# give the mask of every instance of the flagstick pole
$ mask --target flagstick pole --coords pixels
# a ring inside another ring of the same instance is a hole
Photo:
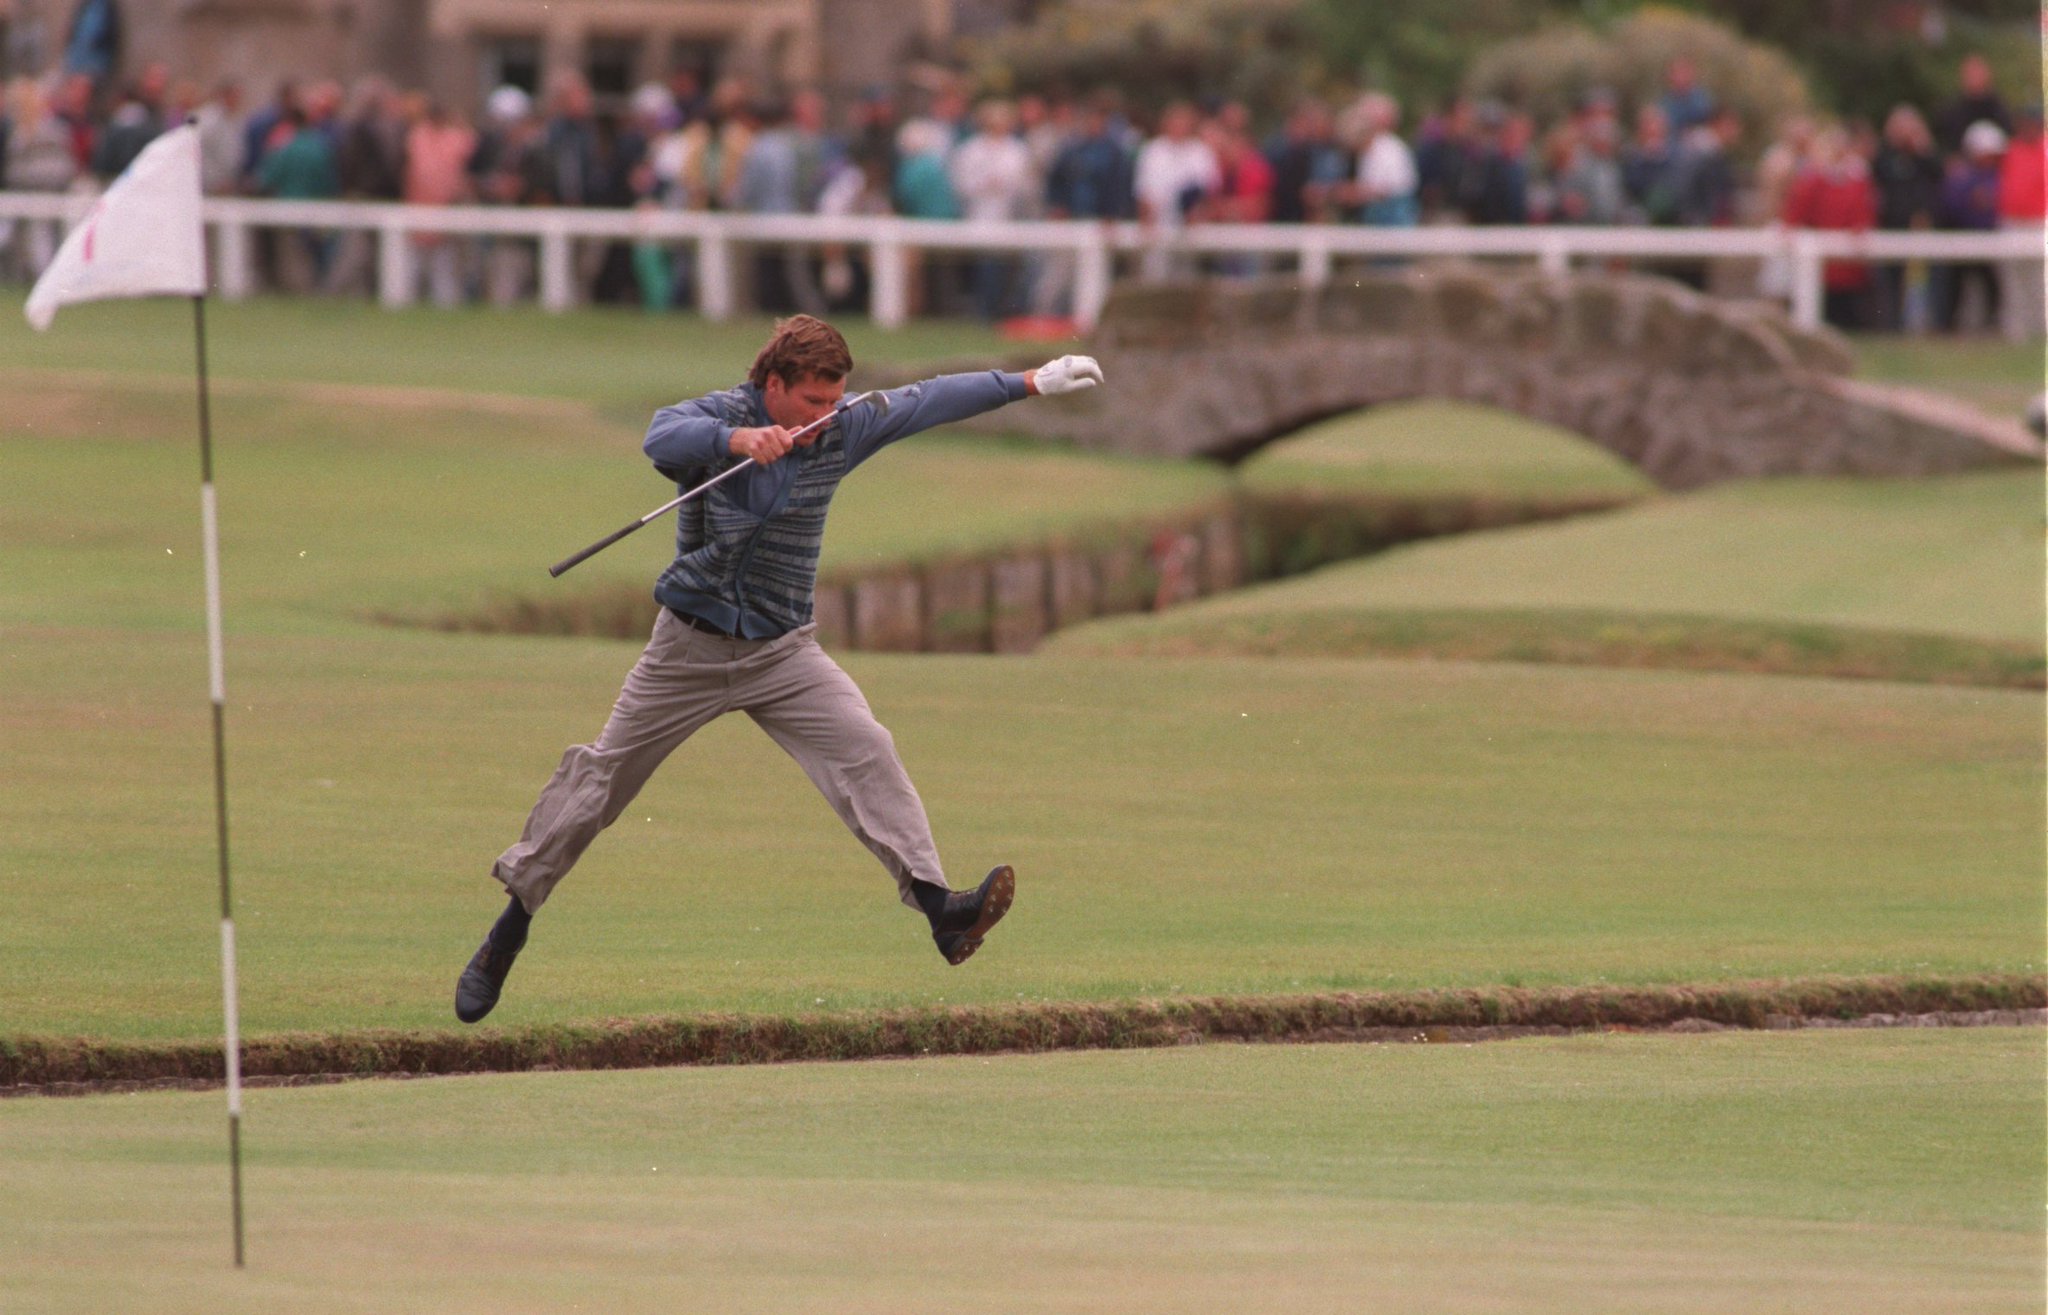
[[[201,501],[210,687],[211,692],[221,916],[221,940],[225,1035],[225,1065],[229,1121],[234,1260],[237,1269],[244,1266],[244,1243],[240,1143],[241,1097],[236,956],[230,880],[224,735],[224,671],[216,500],[213,481],[203,295],[193,297],[197,351],[199,420],[202,473]]]

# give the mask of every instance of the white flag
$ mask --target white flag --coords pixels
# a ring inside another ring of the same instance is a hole
[[[96,201],[90,213],[69,235],[30,293],[24,309],[29,324],[38,331],[47,329],[60,306],[91,300],[167,294],[203,295],[207,286],[201,213],[200,153],[197,127],[186,123],[152,141]]]

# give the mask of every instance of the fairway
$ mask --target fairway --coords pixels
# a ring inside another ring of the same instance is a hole
[[[1597,445],[1560,429],[1492,408],[1445,401],[1423,401],[1376,407],[1312,425],[1253,454],[1239,469],[1243,488],[1253,492],[1401,496],[1629,498],[1654,493],[1654,485],[1636,468]]]
[[[44,1315],[123,1310],[528,1312],[564,1310],[1232,1312],[1258,1310],[2012,1312],[2038,1308],[2042,1264],[2038,1029],[1538,1039],[1481,1046],[1203,1047],[1136,1053],[440,1079],[249,1093],[249,1270],[230,1269],[217,1094],[0,1103],[0,1184],[13,1222],[0,1235],[10,1309]]]
[[[1657,622],[1674,632],[1674,647],[1733,623],[1763,630],[1841,632],[1848,647],[1893,636],[2009,650],[2018,664],[2039,651],[2043,633],[2042,476],[2037,469],[1903,481],[1791,479],[1734,483],[1560,524],[1528,526],[1418,544],[1153,616],[1110,619],[1060,636],[1055,645],[1066,652],[1228,652],[1345,651],[1341,634],[1385,631],[1398,619],[1500,628],[1511,640],[1494,646],[1497,656],[1515,656],[1515,639],[1551,631],[1588,638],[1607,626]]]
[[[956,882],[1008,861],[1023,875],[1014,921],[967,971],[947,971],[878,871],[779,752],[737,718],[696,738],[594,850],[542,919],[498,1021],[523,1025],[723,1009],[789,1015],[878,1007],[1432,987],[1726,981],[1825,974],[2029,973],[2040,970],[2042,742],[2038,695],[1699,675],[1390,662],[852,657],[847,663],[899,739]],[[410,315],[264,301],[221,309],[216,326],[233,820],[250,1031],[448,1027],[448,990],[494,900],[487,874],[564,746],[593,736],[634,650],[608,641],[432,635],[376,624],[378,616],[424,620],[551,588],[540,567],[667,489],[637,454],[646,409],[741,372],[761,327],[607,315]],[[0,877],[35,916],[0,923],[5,1032],[180,1040],[213,1034],[212,858],[191,450],[175,306],[89,306],[9,358],[0,523],[10,567],[0,586],[0,734],[10,746]],[[1350,598],[1475,608],[1578,588],[1586,600],[1946,623],[1968,634],[2022,634],[2039,607],[2038,573],[2012,545],[2039,518],[2021,474],[1909,484],[1787,483],[1733,487],[1600,518],[1425,546],[1147,620],[1162,627]],[[1227,486],[1207,465],[1121,460],[938,433],[889,451],[849,484],[828,538],[827,569],[996,545],[1204,504]],[[1333,489],[1634,491],[1636,474],[1571,436],[1470,408],[1419,406],[1342,419],[1260,456],[1247,481]],[[659,527],[581,568],[573,586],[642,593],[669,550]],[[908,358],[993,341],[931,329],[854,340]],[[465,345],[424,373],[435,340],[452,334]]]
[[[1812,974],[2038,972],[2043,903],[2041,703],[2024,692],[1476,664],[1274,662],[1247,681],[1241,662],[854,656],[845,661],[902,747],[955,880],[1010,861],[1022,876],[1012,920],[966,970],[947,970],[874,861],[844,831],[792,763],[742,718],[720,720],[685,747],[556,894],[493,1025],[710,1010],[800,1012],[886,1005],[1464,985],[1725,980]],[[593,735],[632,650],[603,642],[375,632],[368,641],[244,635],[230,650],[230,742],[247,1029],[448,1026],[449,989],[498,897],[486,874],[564,746]],[[12,628],[0,712],[15,784],[0,800],[6,885],[35,917],[0,920],[0,984],[12,1031],[187,1038],[217,1030],[206,724],[198,635],[114,643],[107,631]]]

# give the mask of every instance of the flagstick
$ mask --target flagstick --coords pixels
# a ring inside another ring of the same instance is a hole
[[[210,685],[211,690],[221,914],[221,938],[225,1033],[225,1061],[230,1139],[234,1258],[236,1268],[244,1267],[240,1140],[241,1096],[235,940],[231,906],[224,737],[224,675],[216,500],[213,482],[203,296],[194,296],[202,478],[201,499]]]

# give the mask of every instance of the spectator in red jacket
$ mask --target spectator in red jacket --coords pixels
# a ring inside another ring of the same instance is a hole
[[[1864,231],[1874,226],[1878,210],[1868,162],[1857,153],[1847,132],[1831,127],[1816,141],[1814,161],[1794,182],[1788,194],[1783,219],[1789,225],[1844,231]],[[1867,262],[1834,260],[1824,266],[1825,319],[1842,328],[1863,328],[1873,279]]]
[[[2044,148],[2041,108],[2035,104],[2014,115],[2014,131],[2000,166],[1998,204],[2000,227],[2031,233],[2034,255],[2031,259],[2007,262],[2001,267],[2003,328],[2008,340],[2024,341],[2043,336],[2048,309],[2044,307],[2044,262],[2041,256],[2044,228],[2044,213],[2048,213],[2048,148]]]

